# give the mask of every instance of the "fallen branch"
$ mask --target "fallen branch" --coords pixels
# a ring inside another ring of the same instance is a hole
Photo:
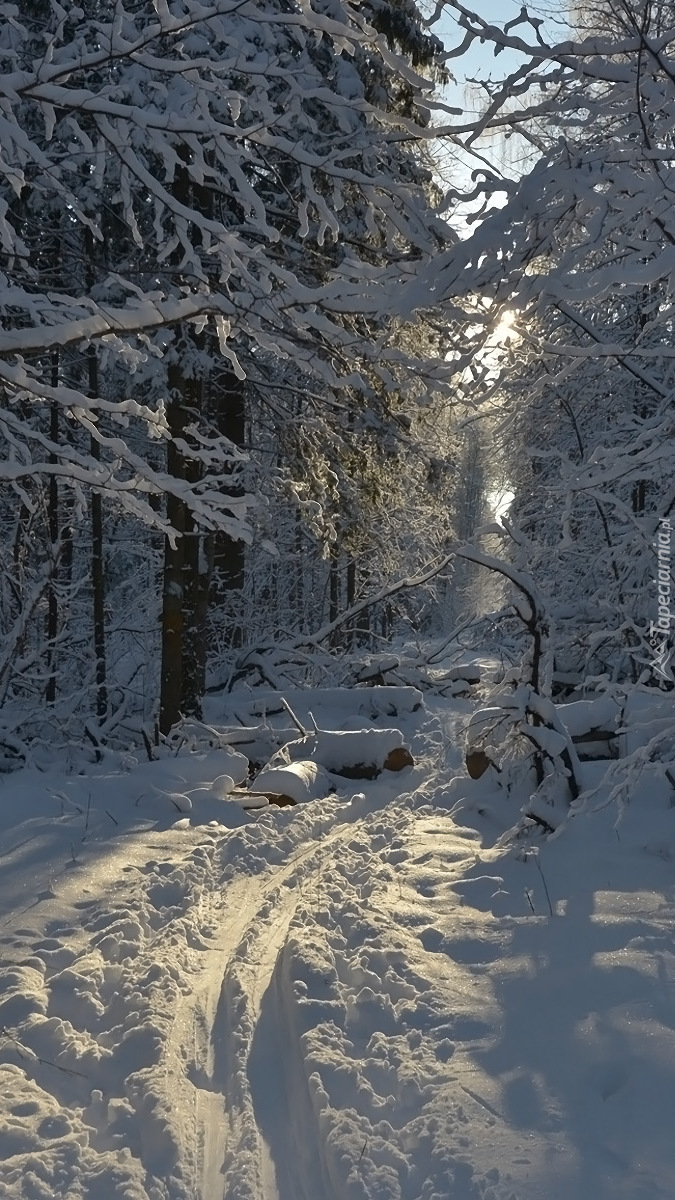
[[[404,578],[391,585],[385,586],[375,593],[354,604],[336,619],[320,628],[316,633],[308,637],[301,637],[287,644],[287,649],[293,650],[308,646],[317,646],[331,636],[331,634],[373,606],[404,590],[410,590],[423,585],[435,577],[447,567],[454,557],[454,552],[446,555],[434,565],[427,568],[417,576]]]
[[[280,700],[281,704],[292,720],[302,737],[306,737],[308,733],[295,714],[287,700],[281,695]]]

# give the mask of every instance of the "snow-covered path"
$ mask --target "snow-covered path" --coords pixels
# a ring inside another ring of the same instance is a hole
[[[325,815],[319,822],[318,840],[315,820],[303,820],[300,845],[294,844],[288,861],[268,869],[259,859],[260,872],[226,881],[219,940],[203,969],[201,1004],[189,1006],[208,1036],[202,1039],[194,1073],[198,1082],[196,1140],[203,1138],[200,1197],[250,1195],[269,1200],[330,1194],[320,1179],[321,1161],[304,1163],[306,1145],[319,1144],[305,1120],[299,1121],[298,1105],[306,1099],[300,1081],[286,1078],[286,1070],[294,1064],[287,1051],[292,1032],[287,1004],[277,990],[277,967],[287,946],[292,922],[306,923],[309,904],[319,895],[325,862],[342,851],[351,833],[351,821],[326,830]],[[186,1055],[180,1042],[169,1051],[180,1066]],[[308,1105],[304,1102],[304,1117],[312,1121]]]
[[[260,1200],[321,1199],[350,1194],[348,1162],[334,1118],[335,1097],[317,1089],[321,1073],[309,1070],[308,1044],[317,1033],[316,1017],[345,1016],[362,1027],[360,1041],[382,1016],[391,1025],[401,999],[418,1001],[419,979],[407,983],[396,974],[396,959],[406,965],[403,941],[382,952],[378,966],[353,963],[374,936],[367,914],[401,900],[400,865],[408,859],[413,813],[405,804],[372,813],[358,797],[349,805],[336,801],[266,815],[239,830],[179,828],[116,840],[50,870],[51,885],[39,879],[36,900],[9,913],[3,927],[4,965],[0,975],[0,1019],[7,1030],[0,1052],[8,1125],[14,1132],[0,1179],[30,1197],[33,1184],[26,1157],[35,1165],[34,1195],[43,1184],[55,1195],[146,1195],[150,1197],[254,1197]],[[456,860],[473,860],[470,837],[454,834]],[[373,1165],[361,1142],[357,1158],[361,1175]],[[45,1138],[45,1113],[58,1114],[52,1137]],[[345,947],[330,944],[347,919]],[[316,1053],[331,1061],[331,1046],[319,1041]],[[28,1086],[33,1100],[15,1102]],[[353,1050],[350,1078],[359,1070]]]
[[[437,765],[409,772],[407,794],[391,799],[393,785],[367,785],[368,796],[332,799],[246,818],[229,810],[231,829],[210,820],[222,805],[181,820],[142,811],[153,763],[126,775],[62,778],[53,816],[30,817],[29,798],[44,782],[16,777],[0,864],[0,1195],[19,1200],[611,1200],[673,1200],[675,1169],[670,1115],[675,1104],[675,908],[673,811],[667,786],[650,777],[617,831],[611,805],[576,817],[558,840],[540,843],[538,854],[495,841],[493,830],[504,797],[483,795],[453,817],[450,810],[468,784],[450,783],[442,751],[455,719],[452,715],[428,733]],[[138,814],[135,827],[122,827],[122,813]]]
[[[415,915],[404,899],[400,867],[414,859],[422,872],[414,887],[429,887],[429,870],[441,868],[446,884],[475,862],[476,839],[440,815],[422,821],[403,806],[360,816],[357,809],[306,809],[286,819],[287,859],[271,866],[254,852],[261,826],[247,831],[248,853],[233,849],[232,836],[216,849],[223,883],[216,945],[202,953],[193,990],[179,1005],[160,1068],[184,1096],[188,1082],[194,1090],[191,1121],[172,1120],[181,1165],[193,1160],[194,1194],[207,1200],[241,1196],[268,1200],[326,1200],[363,1193],[368,1178],[391,1174],[392,1197],[399,1171],[392,1121],[418,1117],[420,1104],[433,1082],[414,1063],[428,1022],[437,1029],[447,1021],[441,996],[433,996],[433,983],[409,966],[410,949],[420,951]],[[340,1103],[346,1084],[366,1101],[362,1113]],[[443,1036],[433,1053],[441,1063],[449,1056],[450,1045]],[[394,1032],[404,1049],[391,1051],[386,1042]],[[372,1129],[388,1123],[389,1139]],[[367,1052],[376,1043],[373,1063]]]

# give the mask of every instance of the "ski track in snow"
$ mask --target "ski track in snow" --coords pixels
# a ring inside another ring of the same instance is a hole
[[[344,838],[345,830],[339,827],[306,849],[297,850],[288,864],[262,876],[233,881],[228,889],[226,938],[220,938],[215,961],[206,972],[206,1026],[211,1035],[201,1062],[194,1064],[198,1073],[210,1081],[210,1089],[198,1099],[198,1135],[203,1138],[201,1184],[202,1197],[250,1195],[261,1200],[279,1200],[274,1161],[258,1121],[258,1110],[265,1107],[265,1070],[274,1064],[286,1032],[281,1026],[283,1015],[275,1017],[279,1040],[266,1038],[263,1054],[273,1055],[268,1065],[261,1055],[251,1070],[252,1053],[264,1000],[272,984],[275,968],[304,892],[320,874],[322,862],[332,846]],[[305,1180],[296,1180],[298,1198],[304,1196]]]
[[[220,837],[213,831],[177,830],[121,843],[105,858],[76,859],[20,913],[15,924],[0,931],[5,966],[0,972],[0,1076],[16,1136],[9,1171],[0,1172],[0,1195],[43,1196],[177,1200],[329,1200],[348,1195],[341,1171],[329,1166],[322,1148],[331,1120],[316,1080],[309,1080],[297,1042],[304,1033],[289,971],[289,942],[300,946],[313,921],[325,922],[332,907],[352,893],[356,914],[374,891],[389,888],[397,859],[397,826],[406,826],[410,816],[400,809],[385,818],[377,813],[358,813],[358,802],[350,807],[333,801],[275,814]],[[52,1104],[53,1130],[37,1119]]]
[[[452,716],[428,727],[406,786],[419,790],[391,801],[377,782],[349,804],[333,799],[263,814],[231,830],[186,822],[97,841],[80,806],[81,843],[72,820],[19,825],[2,853],[0,950],[0,1196],[13,1200],[544,1200],[672,1200],[675,1188],[671,1117],[675,1096],[672,1019],[675,972],[672,800],[667,781],[649,778],[640,802],[625,812],[619,838],[606,807],[572,821],[561,838],[542,845],[543,856],[483,845],[474,823],[493,833],[504,798],[482,793],[466,828],[449,815],[465,782],[448,778],[458,754]]]
[[[383,983],[359,966],[356,980],[347,955],[329,954],[318,967],[319,990],[335,984],[346,1000],[319,1000],[307,989],[299,996],[296,979],[306,973],[317,987],[317,955],[322,953],[312,931],[316,925],[324,936],[338,908],[357,924],[363,922],[363,908],[375,894],[384,898],[392,888],[397,865],[408,856],[400,831],[409,833],[410,815],[399,810],[392,818],[374,814],[333,827],[322,818],[304,813],[297,818],[310,845],[294,849],[287,864],[228,883],[218,945],[202,975],[198,1005],[193,995],[184,999],[185,1019],[174,1022],[166,1063],[187,1064],[187,1076],[197,1084],[193,1138],[200,1160],[196,1170],[204,1200],[235,1197],[256,1200],[335,1200],[351,1194],[355,1183],[326,1150],[340,1117],[320,1079],[322,1071],[307,1070],[304,1057],[318,1017],[325,1019],[332,1008],[352,1011],[356,1025],[361,1019],[350,993],[365,986],[362,1050],[383,1013],[396,1023],[393,1005],[403,997],[416,1001],[419,978],[411,985],[395,979]],[[371,1158],[364,1155],[366,1134],[360,1157],[336,1141],[342,1156],[372,1168]],[[461,845],[454,858],[473,863],[474,854]],[[419,1089],[411,1082],[412,1111],[419,1104]],[[437,822],[430,835],[435,841],[442,832]],[[319,1060],[323,1064],[326,1048],[319,1045]],[[380,853],[380,862],[373,865],[373,850]],[[402,957],[395,949],[388,957]],[[374,1021],[367,1015],[374,1005]]]

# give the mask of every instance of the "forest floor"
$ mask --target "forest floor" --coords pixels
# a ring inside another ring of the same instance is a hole
[[[672,1200],[675,1193],[675,810],[667,783],[647,767],[618,808],[602,789],[569,819],[558,835],[533,845],[503,834],[518,816],[501,796],[461,776],[461,730],[473,705],[468,700],[433,701],[401,724],[417,765],[313,803],[251,814],[202,790],[187,816],[176,811],[175,789],[203,789],[218,771],[216,751],[154,763],[110,756],[98,764],[50,762],[3,777],[0,788],[0,1196],[30,1200]]]

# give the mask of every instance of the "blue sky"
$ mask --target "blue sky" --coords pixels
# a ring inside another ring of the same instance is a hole
[[[450,69],[457,79],[457,89],[462,92],[465,79],[486,77],[501,78],[519,65],[519,55],[506,50],[496,57],[491,47],[475,41],[470,51],[460,59],[454,59],[449,64]],[[472,9],[483,18],[501,26],[519,15],[522,5],[520,0],[470,0],[465,0],[465,6]],[[448,47],[458,45],[462,36],[450,14],[445,13],[434,28],[436,33],[443,39]],[[558,24],[548,21],[545,30],[553,40],[559,40],[564,36]],[[534,14],[537,10],[537,4],[527,5]],[[528,38],[527,27],[523,27],[524,36]]]
[[[473,108],[466,86],[466,79],[504,79],[524,61],[516,52],[504,51],[496,57],[491,45],[482,45],[476,40],[468,53],[447,63],[457,82],[444,89],[444,99],[451,105],[464,109]],[[517,139],[507,145],[499,139],[494,140],[484,139],[479,144],[481,153],[499,170],[504,170],[507,175],[519,174],[527,165],[532,152]],[[437,146],[437,170],[444,183],[461,184],[478,164],[449,143],[441,140]],[[464,0],[465,8],[470,8],[486,20],[501,26],[519,15],[524,0]],[[449,48],[460,44],[463,36],[450,13],[445,13],[433,29]],[[562,40],[566,35],[560,23],[549,20],[541,31],[554,42]],[[547,8],[564,7],[566,0],[548,0]],[[527,6],[534,15],[540,16],[536,2]],[[529,42],[532,36],[525,25],[522,30],[523,35]],[[500,203],[496,195],[492,203]],[[541,0],[543,8],[546,0]],[[483,108],[479,100],[477,106]]]

